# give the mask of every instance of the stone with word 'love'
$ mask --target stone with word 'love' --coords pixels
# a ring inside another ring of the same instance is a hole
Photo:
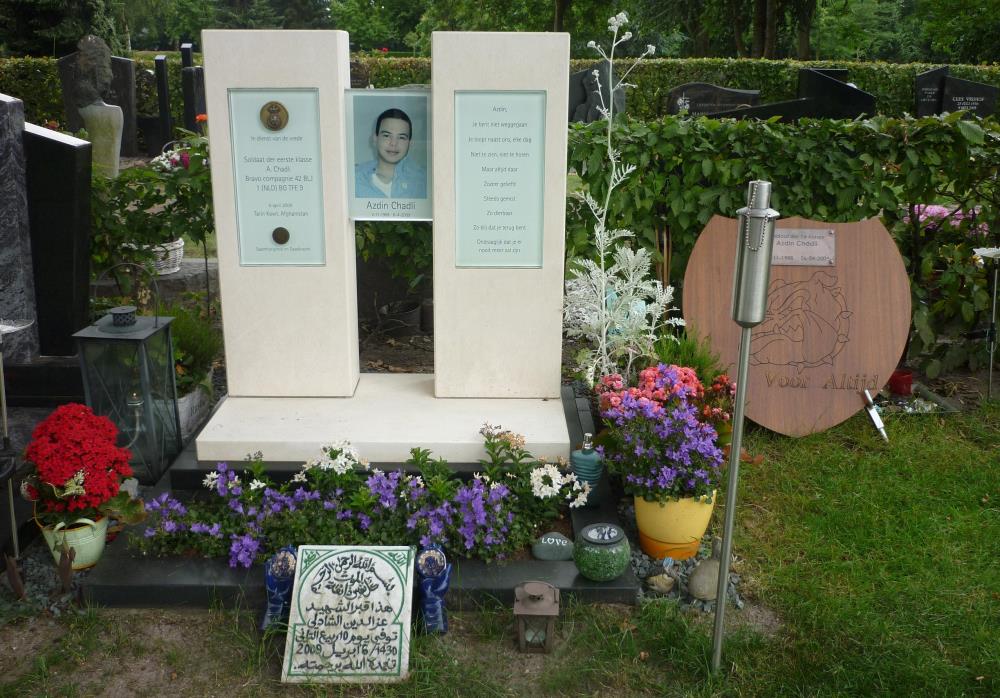
[[[542,535],[539,538],[532,546],[532,554],[535,559],[549,561],[560,561],[571,560],[573,557],[573,546],[571,541],[562,534],[557,532],[550,532]]]

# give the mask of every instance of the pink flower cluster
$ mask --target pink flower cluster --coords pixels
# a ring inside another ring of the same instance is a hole
[[[599,397],[599,406],[602,411],[619,407],[625,394],[635,398],[639,406],[652,405],[653,411],[659,413],[672,398],[684,398],[692,402],[701,401],[706,391],[692,368],[679,366],[660,364],[641,370],[636,387],[625,387],[624,380],[620,374],[603,375],[595,389]]]
[[[933,231],[940,230],[946,221],[951,228],[957,229],[967,222],[968,228],[968,236],[973,237],[986,237],[989,233],[989,228],[986,222],[980,220],[981,208],[975,207],[967,211],[938,204],[919,204],[914,207],[919,222],[929,230]],[[908,213],[903,218],[904,223],[910,223],[910,217]]]

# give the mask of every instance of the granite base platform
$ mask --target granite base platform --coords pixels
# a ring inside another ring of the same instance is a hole
[[[176,558],[152,558],[139,555],[128,548],[126,536],[119,536],[106,550],[101,560],[85,579],[82,586],[84,597],[88,602],[106,606],[134,607],[209,606],[216,603],[263,609],[264,585],[262,564],[248,569],[231,569],[224,559]],[[636,604],[641,584],[630,568],[616,580],[601,583],[589,581],[578,574],[575,563],[530,560],[490,563],[474,560],[456,560],[447,601],[451,609],[470,608],[494,598],[504,604],[513,602],[513,587],[527,580],[546,581],[560,588],[563,597],[590,603]],[[165,490],[183,491],[200,488],[204,474],[217,464],[197,461],[192,442],[152,491]],[[594,427],[587,400],[575,397],[572,390],[563,388],[562,401],[571,444],[578,445],[585,431],[593,433]],[[591,522],[619,523],[615,500],[606,482],[602,481],[597,493],[598,507],[572,510],[573,529],[576,533]],[[269,474],[276,479],[289,478],[302,463],[274,462],[265,464]],[[482,467],[477,463],[449,463],[460,473],[469,475]],[[392,463],[374,463],[381,468],[401,467]]]

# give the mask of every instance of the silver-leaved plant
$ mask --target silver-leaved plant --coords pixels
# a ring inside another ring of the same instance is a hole
[[[607,105],[598,83],[601,105],[599,109],[606,124],[606,152],[609,183],[603,204],[586,192],[580,195],[595,219],[594,228],[596,259],[578,258],[571,264],[564,305],[564,328],[567,336],[582,338],[591,346],[581,355],[581,367],[588,382],[592,385],[600,375],[619,373],[628,380],[633,377],[633,366],[637,359],[653,356],[658,334],[665,326],[683,325],[683,319],[667,317],[673,298],[673,289],[652,278],[652,256],[648,250],[640,246],[635,250],[627,241],[634,237],[631,230],[608,227],[608,208],[613,192],[635,169],[634,165],[623,163],[620,151],[613,146],[614,91],[634,86],[624,81],[642,59],[653,54],[655,48],[650,44],[616,82],[613,69],[608,71],[612,84]],[[587,47],[594,49],[612,66],[616,47],[631,38],[631,32],[619,32],[628,22],[627,13],[622,12],[609,19],[608,28],[613,37],[609,52],[592,40]],[[600,82],[600,72],[595,70],[594,77]]]

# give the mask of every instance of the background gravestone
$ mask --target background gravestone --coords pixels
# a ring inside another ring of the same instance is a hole
[[[135,156],[138,152],[136,93],[135,90],[135,63],[132,59],[111,56],[112,79],[110,89],[100,96],[108,104],[119,106],[122,110],[123,120],[121,156]],[[79,113],[75,98],[76,85],[79,79],[78,63],[79,53],[75,52],[61,58],[57,62],[62,91],[64,110],[66,118],[66,130],[75,133],[84,127],[83,120]]]
[[[202,66],[182,67],[182,83],[184,114],[184,127],[189,131],[196,132],[200,131],[196,116],[206,113],[204,71]]]
[[[112,83],[108,103],[119,106],[122,110],[123,116],[123,126],[121,148],[121,155],[131,157],[138,154],[137,115],[135,84],[135,62],[127,58],[112,56],[111,60],[112,74]]]
[[[760,99],[760,90],[741,90],[722,87],[707,83],[696,82],[682,85],[674,88],[667,95],[667,110],[670,115],[685,111],[692,116],[704,115],[746,107],[759,105]]]
[[[173,122],[170,110],[170,100],[168,76],[168,63],[165,55],[157,55],[154,59],[154,65],[157,95],[158,115],[158,131],[154,143],[147,143],[147,151],[151,154],[161,151],[163,147],[173,139]]]
[[[997,98],[1000,90],[994,86],[963,79],[947,76],[944,80],[942,107],[942,112],[953,112],[961,110],[965,110],[979,117],[985,117],[996,113]]]
[[[584,70],[571,74],[569,78],[568,115],[570,122],[580,122],[589,123],[601,120],[603,117],[598,108],[601,104],[608,105],[610,86],[616,77],[609,73],[608,61],[601,61]],[[616,117],[624,114],[626,105],[624,89],[619,88],[614,91],[614,113]],[[593,74],[596,69],[600,75],[596,79]],[[601,86],[598,92],[598,79]]]
[[[767,309],[764,322],[753,330],[746,415],[758,424],[784,435],[801,436],[825,430],[847,419],[864,406],[861,390],[878,391],[887,381],[902,355],[910,324],[910,294],[908,277],[894,240],[876,218],[854,223],[828,223],[799,218],[780,219],[776,226]],[[687,323],[719,353],[724,368],[735,370],[741,328],[731,319],[731,283],[738,221],[715,215],[698,238],[690,258],[684,281],[683,315]]]
[[[32,270],[23,142],[24,120],[24,109],[22,100],[0,94],[0,318],[35,320],[35,297]],[[37,326],[7,335],[3,340],[4,364],[28,361],[38,355],[38,341]]]
[[[915,113],[917,117],[923,117],[936,115],[942,113],[942,101],[944,89],[944,81],[949,72],[947,65],[918,74],[915,78],[914,84],[915,98]]]
[[[846,70],[843,79],[831,76],[831,70],[800,69],[797,96],[812,100],[815,107],[815,116],[821,118],[852,119],[863,115],[874,116],[876,112],[874,96],[845,82]]]
[[[403,546],[299,546],[282,672],[282,681],[290,683],[321,682],[338,683],[403,681],[408,675],[413,588],[414,548]]]

